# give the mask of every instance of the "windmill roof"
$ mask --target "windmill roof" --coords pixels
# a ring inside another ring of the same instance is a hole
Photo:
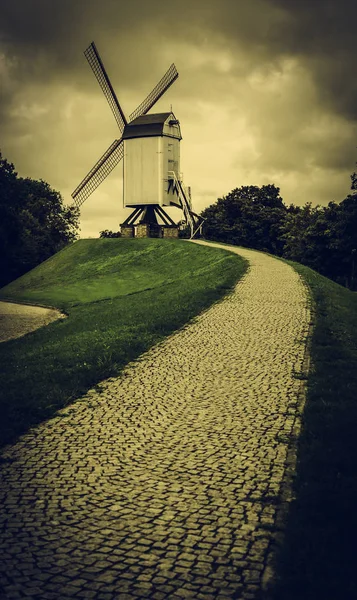
[[[169,117],[176,118],[172,112],[167,112],[165,113],[147,114],[138,117],[126,125],[122,137],[123,139],[127,139],[139,137],[145,137],[160,136],[164,134],[164,125]]]
[[[167,113],[146,114],[138,117],[129,123],[129,126],[135,126],[147,124],[154,124],[158,123],[163,124],[172,113],[170,112],[165,112]]]

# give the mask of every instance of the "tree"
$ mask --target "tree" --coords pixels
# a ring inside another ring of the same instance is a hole
[[[348,196],[338,205],[336,205],[336,216],[331,233],[331,240],[330,244],[333,250],[334,259],[329,266],[329,271],[327,275],[336,281],[353,289],[357,289],[354,273],[355,265],[355,255],[357,248],[357,192]]]
[[[11,268],[9,264],[7,269],[6,258],[9,254],[14,239],[17,238],[19,230],[19,220],[16,208],[16,189],[17,175],[13,164],[2,158],[0,152],[0,284],[9,277],[11,278]]]
[[[306,205],[299,207],[292,205],[288,207],[286,220],[281,230],[281,236],[284,243],[283,252],[284,257],[310,266],[316,269],[316,246],[321,229],[317,224],[319,220],[321,208],[320,206],[313,207],[309,201]]]
[[[52,255],[77,238],[79,210],[73,207],[65,207],[61,196],[58,192],[52,189],[49,184],[42,180],[38,181],[27,178],[19,178],[16,173],[13,164],[2,158],[0,153],[0,269],[0,282],[1,286],[18,277]]]
[[[311,202],[302,207],[288,207],[288,214],[282,232],[282,238],[284,242],[283,256],[306,265],[341,284],[356,289],[356,284],[354,275],[357,246],[357,188],[356,173],[351,176],[353,193],[349,195],[341,203],[331,202],[325,207],[318,206],[312,207]]]
[[[202,212],[205,222],[203,227],[204,235],[209,239],[240,245],[270,252],[280,255],[284,246],[280,238],[280,231],[286,217],[287,210],[280,195],[280,190],[275,185],[269,184],[261,187],[255,186],[245,186],[235,189]]]

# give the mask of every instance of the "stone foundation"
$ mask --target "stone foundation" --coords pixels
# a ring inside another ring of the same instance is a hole
[[[121,237],[125,238],[129,238],[134,237],[134,227],[131,225],[127,226],[126,224],[125,226],[121,225],[120,227]]]
[[[150,227],[148,224],[139,224],[135,226],[135,237],[138,238],[142,238],[149,237]]]
[[[174,226],[168,226],[156,224],[140,223],[134,226],[132,225],[121,225],[120,228],[121,238],[130,238],[134,237],[139,238],[144,238],[148,237],[153,238],[178,238],[178,228]]]
[[[153,238],[161,238],[162,236],[162,228],[160,225],[152,224],[148,224],[142,223],[135,226],[135,237],[140,238],[150,237]]]
[[[173,226],[163,226],[162,229],[162,237],[167,238],[178,238],[178,228]]]

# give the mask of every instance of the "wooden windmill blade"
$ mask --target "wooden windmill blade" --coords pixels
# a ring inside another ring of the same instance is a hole
[[[174,82],[178,77],[178,71],[173,63],[155,87],[140,105],[136,109],[130,116],[129,119],[130,122],[136,118],[147,113],[154,105],[158,100]]]
[[[84,202],[100,184],[109,174],[120,161],[123,157],[124,151],[122,137],[118,140],[115,140],[104,153],[82,181],[77,187],[72,194],[72,198],[73,198],[77,207],[80,207]]]
[[[115,118],[122,135],[125,126],[127,123],[126,119],[118,100],[110,81],[105,69],[94,42],[93,41],[85,51],[84,54],[87,59],[90,66],[107,100]]]

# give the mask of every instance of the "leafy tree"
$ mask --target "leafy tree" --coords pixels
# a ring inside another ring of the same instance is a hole
[[[331,239],[330,244],[333,250],[334,255],[328,270],[328,276],[338,282],[354,289],[357,289],[354,273],[357,247],[357,192],[346,197],[337,207],[336,212],[336,216],[331,233]],[[331,204],[329,208],[331,211]]]
[[[283,243],[280,238],[280,231],[286,217],[287,210],[280,195],[280,190],[273,184],[261,186],[245,186],[235,189],[202,212],[205,222],[203,228],[204,234],[207,238],[275,253],[281,255],[283,248]]]
[[[77,238],[79,211],[75,207],[64,207],[61,195],[50,187],[48,183],[27,178],[19,178],[12,163],[3,158],[0,154],[0,285],[4,285],[23,274]]]
[[[314,207],[309,203],[302,207],[296,207],[292,206],[288,208],[288,214],[282,232],[284,247],[283,256],[306,265],[339,283],[355,289],[356,285],[354,272],[357,248],[357,193],[355,192],[339,203],[331,202],[325,207],[318,206]]]
[[[0,286],[1,281],[4,277],[4,268],[6,264],[6,257],[9,253],[14,239],[17,238],[19,231],[19,220],[16,208],[17,201],[16,192],[17,175],[13,164],[2,158],[0,152],[0,262]],[[5,270],[9,271],[10,266]],[[11,270],[9,275],[11,278]],[[6,281],[6,273],[5,278]]]
[[[307,203],[304,207],[296,207],[292,205],[288,208],[287,217],[281,231],[282,239],[284,243],[283,255],[284,257],[307,265],[317,270],[321,270],[325,258],[320,256],[322,251],[327,248],[325,236],[324,215],[323,209],[319,206],[312,207],[311,203]]]

